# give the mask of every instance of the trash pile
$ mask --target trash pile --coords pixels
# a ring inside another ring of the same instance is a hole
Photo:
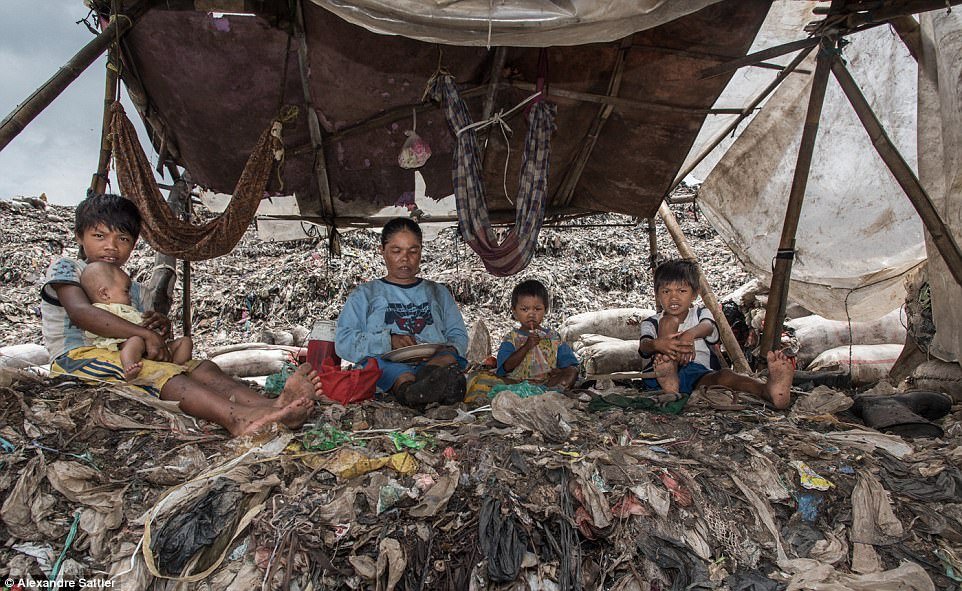
[[[962,578],[962,455],[960,409],[942,420],[943,438],[914,440],[865,428],[851,412],[852,398],[824,387],[799,395],[790,413],[773,413],[752,400],[723,405],[713,391],[697,392],[682,415],[664,415],[596,404],[623,392],[618,388],[520,398],[508,391],[474,404],[429,409],[423,416],[385,400],[343,406],[323,401],[314,420],[295,433],[273,432],[256,439],[227,440],[223,431],[115,386],[84,387],[69,379],[24,379],[0,397],[1,532],[7,541],[0,554],[10,576],[41,581],[58,578],[112,579],[114,587],[127,590],[171,588],[171,581],[189,582],[184,589],[469,589],[616,590],[953,589]]]
[[[262,340],[262,333],[289,332],[295,327],[310,328],[317,320],[336,319],[345,298],[357,284],[384,274],[383,264],[378,254],[379,234],[366,230],[347,231],[341,235],[341,257],[329,256],[327,241],[316,239],[275,243],[260,242],[252,228],[230,255],[191,264],[192,335],[200,353],[208,353],[213,347]],[[469,326],[482,318],[496,339],[513,327],[509,304],[511,288],[523,278],[539,278],[552,292],[552,309],[546,322],[556,325],[572,314],[613,307],[653,307],[647,226],[645,221],[607,213],[564,223],[565,227],[544,227],[534,260],[521,276],[501,278],[488,275],[476,254],[456,237],[455,228],[444,230],[438,238],[426,243],[422,264],[423,275],[452,289]],[[73,208],[50,205],[42,207],[23,202],[0,201],[0,275],[6,287],[0,295],[0,324],[2,344],[40,343],[39,288],[50,259],[62,253],[76,257],[76,246],[72,236]],[[706,220],[690,205],[673,206],[719,296],[730,292],[748,279]],[[154,251],[141,239],[125,269],[134,278],[146,283],[154,266]],[[672,240],[659,222],[658,247],[663,258],[678,256]],[[181,288],[178,280],[171,317],[179,326],[181,314]]]
[[[822,385],[796,391],[790,412],[772,412],[754,399],[714,388],[696,391],[680,414],[640,403],[631,381],[597,380],[565,394],[550,391],[524,398],[508,390],[453,406],[433,406],[421,415],[384,398],[344,406],[324,399],[312,420],[294,433],[283,429],[233,441],[215,425],[183,415],[170,403],[142,397],[119,385],[93,386],[21,372],[0,387],[0,553],[8,577],[42,586],[78,579],[119,589],[478,590],[756,591],[901,589],[924,591],[962,588],[962,408],[944,395],[912,396],[883,383],[856,396]],[[203,352],[225,351],[224,345],[285,333],[292,341],[304,339],[303,325],[334,316],[353,285],[381,274],[376,233],[358,231],[342,236],[342,258],[327,258],[325,242],[262,244],[248,236],[231,255],[192,266],[195,337]],[[542,279],[553,292],[554,323],[587,348],[589,332],[627,341],[611,327],[626,329],[652,306],[646,225],[608,214],[582,220],[583,229],[545,229],[536,259],[525,275]],[[5,288],[0,303],[5,345],[39,342],[38,291],[49,258],[69,249],[70,208],[0,202]],[[517,278],[490,278],[467,248],[447,233],[425,248],[424,274],[453,288],[470,324],[482,318],[495,338],[510,326],[507,297]],[[709,230],[677,210],[700,256],[718,294],[730,293],[746,279]],[[141,243],[127,268],[142,281],[153,267],[152,251]],[[580,318],[574,314],[606,308],[624,308]],[[659,232],[659,244],[668,253],[668,239]]]

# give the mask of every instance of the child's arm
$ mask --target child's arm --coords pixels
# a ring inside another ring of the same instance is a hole
[[[523,362],[529,351],[537,346],[541,340],[539,336],[532,332],[521,347],[511,352],[503,362],[499,364],[499,375],[504,375],[511,372]],[[505,341],[501,343],[501,348],[498,355],[499,361],[507,348],[513,348],[510,342]]]
[[[703,319],[697,324],[679,334],[679,340],[691,346],[690,352],[686,353],[683,357],[682,361],[686,362],[690,362],[694,360],[695,353],[694,348],[694,342],[699,339],[706,339],[714,333],[716,329],[714,321],[709,319]]]
[[[164,340],[159,334],[142,326],[131,323],[109,312],[94,307],[81,287],[73,284],[51,284],[60,303],[73,323],[82,329],[104,337],[125,339],[135,336],[139,336],[144,339],[147,351],[146,358],[158,361],[169,361],[170,353]]]

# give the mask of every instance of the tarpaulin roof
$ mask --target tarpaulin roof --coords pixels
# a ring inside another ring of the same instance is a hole
[[[299,56],[298,20],[280,0],[217,2],[155,1],[124,39],[125,67],[121,74],[153,132],[155,147],[166,157],[187,168],[194,182],[218,192],[230,192],[258,135],[285,106],[297,106],[297,115],[285,124],[286,159],[270,191],[296,195],[302,214],[345,223],[358,220],[414,191],[413,172],[398,167],[397,158],[428,80],[441,66],[455,76],[475,120],[483,118],[487,97],[493,97],[487,113],[512,107],[532,93],[542,73],[548,86],[548,99],[558,104],[557,131],[553,137],[549,182],[549,212],[610,211],[650,217],[655,212],[731,73],[704,78],[702,70],[745,55],[769,9],[769,0],[611,3],[598,27],[606,41],[546,49],[546,68],[539,69],[540,48],[505,46],[503,68],[496,48],[430,43],[398,35],[378,34],[343,19],[376,14],[370,3],[351,8],[326,2],[302,2],[305,47]],[[513,217],[514,206],[504,197],[504,185],[513,195],[526,123],[518,115],[507,122],[514,131],[506,147],[500,130],[489,133],[484,176],[490,211]],[[427,105],[417,114],[417,132],[432,146],[433,156],[422,169],[427,195],[439,198],[451,193],[452,134],[438,109]],[[500,18],[507,7],[499,3],[492,25],[492,40],[526,41],[526,45],[553,44],[567,34],[571,42],[582,42],[593,28],[578,21],[578,12],[597,3],[573,2],[570,27],[533,25],[531,20]],[[324,149],[317,161],[308,125],[308,110],[316,110]],[[464,43],[486,42],[487,25],[477,29],[454,27]],[[248,8],[251,14],[221,14],[197,9],[215,4]],[[600,113],[609,92],[616,97],[606,122]],[[378,20],[381,30],[396,32],[387,21]],[[326,184],[315,165],[326,167]],[[624,12],[634,5],[634,17]]]

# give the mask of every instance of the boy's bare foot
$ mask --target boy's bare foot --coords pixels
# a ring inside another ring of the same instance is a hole
[[[322,393],[322,389],[319,376],[311,367],[308,363],[299,366],[295,372],[288,378],[282,391],[278,397],[275,406],[278,407],[284,407],[297,400],[301,399],[318,400]]]
[[[138,361],[133,363],[124,365],[125,378],[127,381],[131,381],[137,377],[141,371],[143,367],[142,361]]]
[[[790,405],[791,399],[790,391],[794,372],[794,368],[789,358],[781,351],[772,351],[767,354],[767,359],[769,375],[765,386],[765,390],[772,405],[777,409],[785,409]]]
[[[658,382],[662,389],[667,392],[675,393],[679,392],[680,382],[678,375],[677,365],[669,358],[661,354],[657,354],[654,360],[653,367]]]
[[[236,430],[231,432],[235,436],[254,434],[273,423],[279,422],[291,428],[296,428],[304,423],[313,405],[313,401],[306,398],[300,398],[281,408],[270,410],[266,408],[250,407],[250,421],[244,424],[242,419]]]

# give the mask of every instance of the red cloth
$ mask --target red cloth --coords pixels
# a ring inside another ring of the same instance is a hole
[[[378,364],[376,359],[371,359],[363,369],[343,370],[326,363],[322,365],[319,374],[324,396],[340,404],[345,405],[370,399],[374,396],[375,385],[381,374]]]

